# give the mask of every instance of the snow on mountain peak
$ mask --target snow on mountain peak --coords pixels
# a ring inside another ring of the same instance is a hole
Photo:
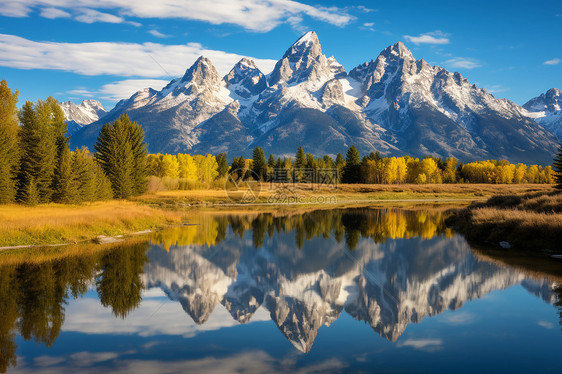
[[[214,66],[210,60],[204,56],[200,56],[191,67],[189,67],[180,82],[183,83],[191,82],[200,85],[204,85],[207,83],[211,84],[215,84],[220,81],[220,77]]]
[[[96,100],[89,99],[83,101],[78,105],[70,101],[63,102],[59,104],[65,116],[65,118],[68,124],[68,132],[72,133],[78,130],[82,127],[90,124],[96,121],[102,117],[107,113],[102,104]]]
[[[264,90],[267,86],[265,75],[259,70],[254,61],[247,58],[244,58],[239,61],[223,79],[226,83],[228,89],[236,95],[245,99],[258,94]]]

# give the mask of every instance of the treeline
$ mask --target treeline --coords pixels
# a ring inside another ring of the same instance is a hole
[[[264,151],[259,147],[254,148],[252,159],[246,159],[242,156],[234,158],[229,167],[226,154],[222,153],[216,157],[211,155],[202,155],[191,156],[186,154],[170,155],[149,155],[149,174],[163,178],[179,179],[175,186],[181,189],[187,189],[189,180],[203,183],[208,186],[214,180],[220,179],[230,173],[236,178],[268,180],[275,182],[279,171],[285,171],[283,175],[288,176],[291,182],[309,182],[308,176],[316,172],[330,176],[337,177],[337,181],[343,183],[392,184],[408,183],[419,184],[463,183],[489,183],[496,184],[539,183],[548,184],[555,183],[556,173],[551,166],[513,164],[503,160],[499,161],[493,160],[462,163],[454,158],[446,158],[428,157],[421,159],[408,156],[398,157],[382,157],[377,151],[363,157],[353,145],[348,151],[345,158],[339,153],[334,161],[331,156],[316,157],[299,147],[294,158],[275,158],[272,154],[266,159]]]
[[[86,148],[73,151],[69,149],[69,138],[63,112],[55,99],[51,97],[44,101],[40,100],[36,103],[26,102],[18,112],[16,107],[18,92],[12,92],[8,87],[4,79],[0,83],[0,203],[18,202],[31,205],[50,202],[65,203],[75,203],[126,197],[141,194],[147,190],[147,155],[143,132],[139,125],[132,122],[125,115],[111,124],[104,125],[95,146],[96,154],[91,154]]]

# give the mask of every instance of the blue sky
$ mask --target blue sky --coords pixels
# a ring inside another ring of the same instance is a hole
[[[119,98],[126,98],[139,89],[149,86],[159,89],[172,77],[181,76],[200,54],[209,57],[222,75],[226,74],[231,66],[243,56],[254,58],[263,72],[269,72],[273,64],[302,33],[313,30],[317,32],[325,54],[334,56],[348,71],[359,64],[374,58],[387,46],[403,40],[415,57],[460,73],[478,86],[520,104],[552,87],[562,88],[562,1],[525,2],[492,0],[463,2],[425,1],[380,2],[376,1],[202,0],[0,0],[0,79],[6,79],[10,88],[20,90],[20,102],[45,98],[51,95],[61,101],[70,100],[77,102],[89,98],[99,99],[109,110]]]

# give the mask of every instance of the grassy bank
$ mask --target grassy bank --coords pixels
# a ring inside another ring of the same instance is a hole
[[[500,247],[499,243],[503,241],[508,242],[513,249],[526,249],[562,253],[562,193],[555,191],[516,195],[495,196],[482,203],[476,203],[453,214],[448,223],[457,227],[468,239],[477,243],[490,245],[494,247]]]
[[[92,239],[100,235],[112,236],[119,235],[126,235],[135,232],[181,222],[182,218],[182,212],[166,211],[128,201],[110,201],[76,205],[49,204],[32,207],[17,205],[8,205],[0,206],[0,247],[26,245],[37,245],[78,242]]]
[[[337,189],[324,187],[320,189],[311,190],[310,185],[301,184],[291,187],[302,200],[314,204],[314,198],[320,196],[329,197],[331,202],[339,204],[383,202],[393,202],[413,200],[441,201],[450,200],[463,200],[468,201],[483,200],[496,194],[518,194],[536,192],[546,192],[554,190],[551,185],[531,184],[514,184],[502,185],[480,184],[429,184],[421,185],[413,184],[391,185],[345,184],[340,184]],[[233,203],[223,188],[202,190],[191,190],[159,191],[137,198],[136,201],[152,206],[170,209],[182,208],[195,206],[228,205]],[[270,198],[276,196],[277,191],[267,183],[262,185],[255,204],[269,204]]]

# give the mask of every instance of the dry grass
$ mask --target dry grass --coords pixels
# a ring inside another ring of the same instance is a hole
[[[472,200],[481,200],[497,194],[518,194],[536,192],[549,192],[554,189],[551,185],[524,184],[514,185],[466,184],[439,184],[417,185],[413,184],[391,185],[340,184],[337,189],[324,187],[320,189],[312,190],[309,184],[299,184],[290,187],[295,190],[299,197],[306,197],[323,195],[336,198],[338,204],[345,204],[355,202],[377,202],[391,200],[395,202],[399,200],[437,200],[441,199]],[[224,189],[212,189],[181,191],[159,191],[148,194],[137,199],[139,201],[154,206],[171,209],[182,208],[186,206],[203,206],[225,204],[231,203]],[[270,184],[264,183],[256,203],[267,203],[269,196],[275,196],[276,191],[272,189]]]
[[[126,201],[111,201],[77,205],[71,205],[49,204],[32,207],[13,205],[0,206],[0,246],[35,245],[77,242],[91,239],[99,235],[123,235],[138,231],[159,227],[167,224],[181,222],[182,214],[178,212],[165,211]]]
[[[501,241],[507,241],[515,247],[553,252],[562,253],[562,193],[556,191],[516,195],[494,196],[484,203],[475,204],[455,214],[448,223],[458,226],[463,233],[470,239],[480,243],[486,242],[496,246]]]

